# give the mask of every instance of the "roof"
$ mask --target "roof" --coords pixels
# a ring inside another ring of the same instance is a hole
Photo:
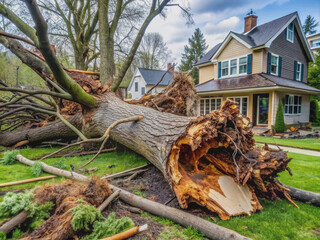
[[[218,43],[220,44],[215,45],[212,49],[208,51],[208,53],[203,56],[197,63],[195,66],[198,65],[204,64],[210,62],[211,57],[214,55],[221,45],[223,43]]]
[[[275,87],[277,86],[298,89],[320,93],[320,90],[312,87],[303,82],[296,81],[287,79],[282,77],[275,76],[267,74],[262,73],[260,74],[253,74],[236,77],[228,78],[216,79],[210,80],[204,83],[196,85],[196,89],[198,93],[207,92],[211,92],[229,90],[235,90],[255,88],[268,87]]]
[[[231,37],[235,38],[250,48],[254,48],[262,46],[270,47],[267,45],[270,44],[276,36],[282,32],[293,19],[297,18],[298,23],[300,26],[300,21],[298,17],[298,12],[294,12],[287,15],[266,23],[257,26],[253,28],[247,33],[240,33],[230,32],[223,42],[218,44],[214,47],[202,58],[198,62],[195,66],[201,65],[203,64],[210,63],[210,61],[215,55],[219,53],[230,39]],[[309,54],[310,59],[313,60],[313,57],[308,44],[305,43],[306,50]],[[304,38],[303,32],[301,37]]]
[[[172,83],[173,81],[173,74],[163,70],[155,70],[142,68],[138,68],[138,69],[146,83],[146,85],[154,85],[158,83],[164,74],[165,74],[164,78],[163,79],[159,84],[159,85],[166,86]]]

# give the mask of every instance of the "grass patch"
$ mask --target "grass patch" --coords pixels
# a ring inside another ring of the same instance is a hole
[[[98,171],[85,175],[92,176],[90,175],[101,176],[108,174],[112,174],[143,165],[147,163],[145,159],[137,154],[125,152],[120,153],[114,152],[109,153],[104,153],[99,155],[92,163],[85,167],[85,169],[97,167]],[[0,183],[3,183],[27,179],[34,178],[33,174],[30,167],[17,162],[12,165],[4,166],[0,165]],[[87,156],[82,156],[59,158],[49,158],[44,160],[43,162],[49,165],[56,166],[61,166],[70,172],[71,169],[70,164],[72,164],[76,169],[91,159],[94,155],[85,155]],[[57,150],[59,148],[35,148],[31,149],[27,148],[28,149],[21,149],[20,153],[27,158],[32,159],[42,155],[46,153],[50,153]],[[30,188],[41,185],[41,184],[51,182],[59,182],[65,178],[60,177],[44,181],[24,184],[2,188],[1,191],[9,189],[23,189]],[[39,176],[48,176],[49,174],[44,172]],[[4,153],[0,154],[0,158],[2,158]],[[110,168],[107,166],[111,166],[115,166]]]
[[[277,144],[287,146],[302,148],[314,150],[320,150],[320,139],[309,138],[303,139],[282,139],[270,137],[256,136],[254,136],[255,141],[258,142],[273,144]]]

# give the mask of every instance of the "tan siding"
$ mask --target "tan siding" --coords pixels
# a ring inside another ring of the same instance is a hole
[[[252,72],[253,74],[257,73],[261,73],[262,72],[263,56],[263,49],[259,50],[257,50],[253,52],[252,63]]]
[[[236,40],[234,39],[232,39],[218,56],[218,61],[222,61],[223,60],[228,59],[239,56],[246,55],[251,53],[251,50]]]
[[[214,65],[212,64],[207,66],[201,67],[199,67],[199,83],[202,83],[207,81],[213,79],[214,75]]]

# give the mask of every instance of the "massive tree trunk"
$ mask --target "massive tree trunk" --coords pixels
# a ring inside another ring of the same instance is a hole
[[[181,207],[186,209],[189,202],[195,202],[219,214],[222,219],[227,219],[233,216],[245,214],[249,215],[262,208],[258,200],[257,195],[270,199],[277,199],[286,197],[285,189],[273,181],[278,172],[285,170],[290,160],[284,152],[270,152],[263,148],[255,147],[249,119],[241,115],[234,102],[227,101],[220,111],[215,111],[205,116],[196,118],[179,116],[168,113],[164,113],[145,107],[125,103],[112,93],[108,93],[101,101],[97,108],[86,113],[84,128],[88,134],[102,135],[111,124],[120,119],[141,115],[145,117],[140,121],[121,124],[110,131],[111,138],[145,157],[161,171],[175,192]]]

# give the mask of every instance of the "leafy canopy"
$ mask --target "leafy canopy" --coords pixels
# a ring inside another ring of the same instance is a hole
[[[199,71],[194,65],[204,56],[208,46],[206,43],[203,33],[201,32],[199,28],[197,28],[191,38],[188,39],[188,45],[184,45],[184,53],[182,53],[182,57],[181,64],[178,68],[182,71],[187,72],[191,75],[195,82],[195,84],[197,84],[199,80]]]

